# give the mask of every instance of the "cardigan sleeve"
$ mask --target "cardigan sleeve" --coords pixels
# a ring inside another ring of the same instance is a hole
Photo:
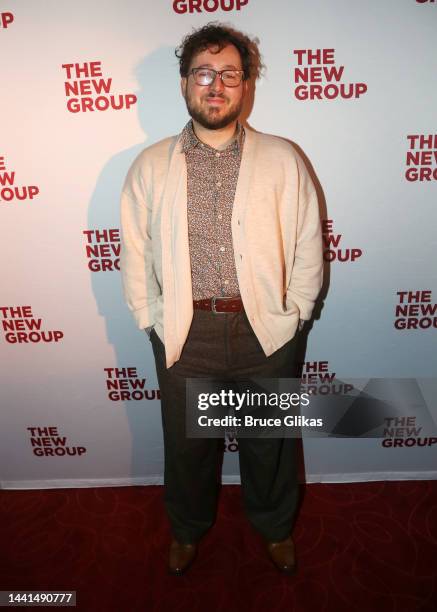
[[[291,299],[297,306],[300,312],[300,319],[310,320],[316,299],[322,286],[323,278],[323,256],[321,227],[317,194],[312,180],[302,160],[297,157],[297,166],[299,179],[298,200],[297,204],[298,208],[296,246],[294,257],[294,261],[287,293],[287,299]]]
[[[134,183],[131,171],[127,177],[121,198],[121,246],[120,265],[124,296],[128,306],[132,313],[138,327],[142,329],[154,325],[155,319],[156,301],[161,292],[154,272],[151,233],[151,209],[143,190],[138,182]]]

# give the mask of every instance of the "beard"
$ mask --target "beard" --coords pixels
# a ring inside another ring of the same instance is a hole
[[[187,92],[185,99],[186,104],[189,115],[203,127],[212,130],[217,130],[226,127],[237,119],[238,119],[243,107],[243,96],[241,96],[240,100],[228,107],[224,114],[221,107],[213,107],[215,106],[206,107],[202,106],[202,102],[196,103],[192,100]],[[214,97],[222,97],[225,101],[227,100],[226,96],[216,93]],[[204,100],[208,98],[209,93],[201,99]]]

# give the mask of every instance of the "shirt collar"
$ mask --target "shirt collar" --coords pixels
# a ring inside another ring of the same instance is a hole
[[[184,153],[202,144],[194,132],[192,121],[190,120],[185,126],[182,132],[182,141],[181,146]],[[235,137],[231,143],[226,147],[225,151],[234,150],[241,152],[244,140],[245,132],[244,128],[238,121],[237,125],[237,129]],[[204,146],[213,149],[205,144]]]

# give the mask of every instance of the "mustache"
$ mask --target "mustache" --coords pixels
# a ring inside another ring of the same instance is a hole
[[[227,99],[223,93],[218,93],[210,92],[204,97],[207,99],[214,98],[218,98]]]

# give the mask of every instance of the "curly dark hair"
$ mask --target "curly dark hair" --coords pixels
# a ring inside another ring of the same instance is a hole
[[[196,54],[203,51],[212,46],[217,47],[217,52],[220,52],[223,48],[229,44],[235,45],[240,54],[244,76],[244,80],[252,78],[258,78],[263,67],[258,47],[259,40],[257,38],[251,39],[245,34],[236,30],[229,25],[216,22],[211,22],[198,29],[193,29],[192,33],[185,36],[182,41],[181,45],[175,50],[175,55],[179,59],[180,73],[181,77],[186,77],[193,57]]]

